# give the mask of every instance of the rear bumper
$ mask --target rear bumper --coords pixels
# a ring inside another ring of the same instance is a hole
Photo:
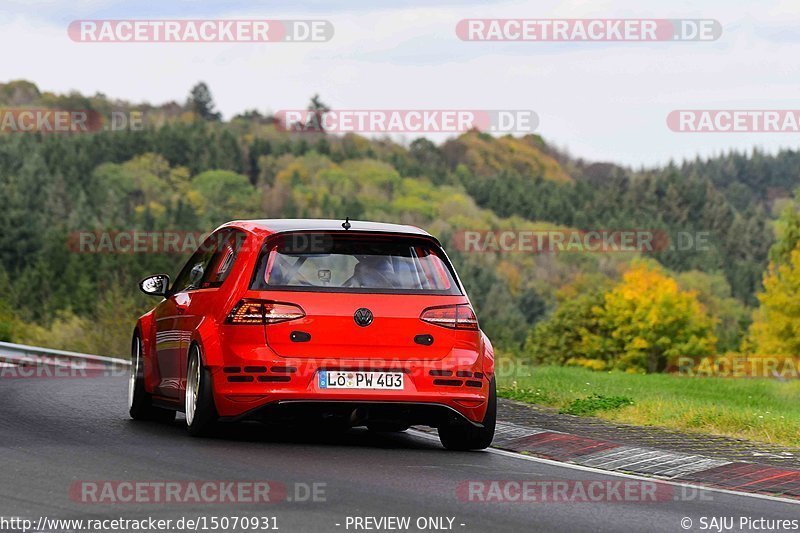
[[[387,401],[383,402],[369,401],[315,400],[277,400],[233,417],[221,417],[222,421],[234,421],[251,420],[271,422],[336,419],[353,426],[365,425],[372,422],[400,422],[409,425],[425,425],[433,427],[464,422],[477,426],[481,425],[455,409],[444,404],[412,402]]]
[[[290,360],[278,358],[272,361],[256,360],[243,361],[218,367],[210,367],[216,408],[222,420],[261,420],[295,418],[318,415],[351,418],[356,426],[367,420],[402,420],[414,424],[436,426],[462,418],[479,425],[485,414],[491,376],[484,373],[478,355],[471,351],[469,354],[440,361],[406,361]],[[321,370],[391,371],[404,373],[404,390],[329,389],[320,388],[318,377]]]

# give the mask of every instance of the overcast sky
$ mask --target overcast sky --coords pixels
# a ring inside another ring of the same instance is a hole
[[[97,92],[137,102],[183,101],[194,82],[206,80],[225,118],[252,107],[264,112],[304,107],[314,92],[334,109],[533,109],[540,118],[539,133],[551,143],[585,159],[647,166],[735,149],[798,147],[798,134],[691,134],[670,132],[665,117],[673,109],[800,109],[800,4],[799,0],[742,1],[546,0],[495,3],[466,1],[434,2],[414,0],[380,2],[357,0],[288,2],[228,1],[117,2],[108,0],[76,0],[60,3],[37,0],[4,0],[0,6],[0,80],[29,79],[43,90]],[[143,19],[148,18],[191,18],[328,19],[334,24],[335,37],[328,43],[76,43],[67,38],[67,24],[76,19]],[[721,39],[711,42],[600,43],[464,42],[455,37],[455,24],[463,18],[716,18],[723,26]]]

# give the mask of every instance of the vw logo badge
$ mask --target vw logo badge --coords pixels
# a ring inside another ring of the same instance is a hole
[[[374,318],[372,313],[369,309],[365,308],[359,308],[354,315],[354,319],[357,325],[363,327],[367,327],[372,323]]]

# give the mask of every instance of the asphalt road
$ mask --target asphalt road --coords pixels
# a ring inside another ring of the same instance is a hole
[[[617,477],[487,452],[454,453],[445,451],[436,441],[416,433],[377,435],[357,429],[343,434],[289,433],[265,426],[241,425],[227,427],[212,439],[193,439],[184,433],[182,416],[172,425],[130,421],[126,412],[126,381],[121,376],[79,379],[0,379],[0,517],[79,519],[155,518],[259,516],[274,517],[280,532],[366,531],[347,526],[348,517],[411,516],[411,531],[418,531],[416,521],[419,517],[451,517],[453,532],[541,531],[685,531],[680,522],[685,516],[693,520],[692,531],[701,531],[701,517],[733,517],[737,531],[740,518],[800,519],[800,505],[718,492],[697,494],[679,491],[692,501],[675,501],[673,496],[657,502],[622,501],[596,503],[538,502],[491,503],[466,501],[457,491],[460,484],[472,480],[585,481],[594,480],[621,481]],[[287,501],[265,504],[132,503],[88,504],[69,494],[71,485],[84,480],[146,481],[269,480],[284,483],[292,500],[294,492],[312,484],[324,484],[324,501]],[[0,531],[14,530],[7,521]]]

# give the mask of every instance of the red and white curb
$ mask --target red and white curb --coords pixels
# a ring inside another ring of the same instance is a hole
[[[800,470],[781,468],[746,462],[727,461],[698,455],[648,448],[623,445],[617,443],[538,428],[530,428],[510,423],[498,422],[493,447],[514,452],[529,454],[556,461],[580,465],[601,470],[636,474],[681,482],[687,482],[734,491],[767,495],[800,500]]]

